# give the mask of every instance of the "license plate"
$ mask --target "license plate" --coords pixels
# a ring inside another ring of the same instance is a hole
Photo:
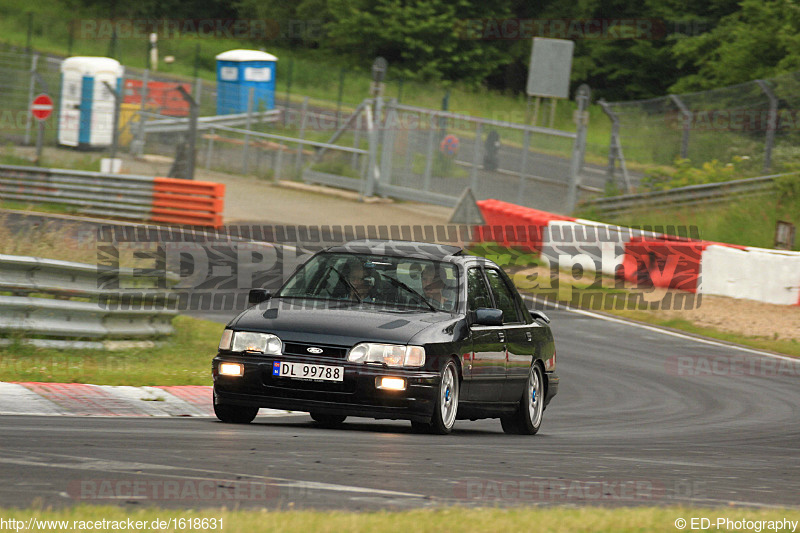
[[[296,363],[275,361],[273,364],[273,376],[301,379],[331,381],[343,381],[344,377],[344,367],[301,363]]]

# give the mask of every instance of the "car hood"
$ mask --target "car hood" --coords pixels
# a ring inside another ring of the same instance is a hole
[[[229,327],[239,330],[266,332],[277,335],[284,341],[349,346],[366,341],[406,344],[417,334],[442,322],[451,323],[453,316],[448,313],[382,308],[367,304],[358,304],[345,302],[272,300],[246,310],[230,323]]]

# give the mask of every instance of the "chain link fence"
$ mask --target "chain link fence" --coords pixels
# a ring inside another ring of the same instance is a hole
[[[360,192],[452,206],[468,186],[477,199],[494,198],[539,209],[567,212],[579,197],[596,194],[600,190],[580,183],[585,141],[580,145],[577,133],[474,117],[397,103],[396,99],[368,98],[355,107],[285,92],[262,94],[254,90],[232,94],[229,87],[199,79],[188,80],[128,67],[119,83],[120,100],[114,108],[117,127],[116,146],[92,147],[94,153],[115,154],[128,153],[170,165],[169,176],[188,177],[185,167],[193,160],[193,167],[277,179],[321,183]],[[61,59],[14,52],[0,53],[0,96],[19,124],[2,128],[0,134],[7,142],[31,145],[36,126],[28,110],[31,95],[47,91],[57,107],[47,123],[45,145],[54,146],[58,143]],[[239,111],[245,103],[246,113],[216,114],[229,103]],[[195,109],[200,119],[191,120]],[[92,104],[80,100],[80,107]]]
[[[671,165],[678,159],[688,159],[697,165],[716,159],[721,162],[730,162],[735,156],[751,158],[754,171],[771,171],[795,160],[800,153],[798,146],[800,125],[800,72],[763,80],[758,80],[712,90],[674,95],[645,100],[605,103],[605,109],[612,121],[619,121],[619,145],[615,146],[613,135],[611,143],[609,169],[621,158],[650,165]]]

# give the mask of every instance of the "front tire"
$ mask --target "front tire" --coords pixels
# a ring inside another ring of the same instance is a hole
[[[451,432],[455,422],[458,409],[460,386],[457,368],[452,359],[447,362],[441,376],[439,390],[431,422],[427,423],[416,422],[412,421],[412,429],[416,432],[438,434],[443,435]]]
[[[342,415],[338,415],[324,414],[313,412],[309,413],[311,417],[319,426],[327,428],[334,428],[339,426],[343,423],[347,416]]]
[[[516,411],[512,414],[501,417],[501,424],[505,433],[512,434],[534,435],[539,431],[543,419],[544,403],[544,380],[542,371],[539,365],[535,364],[531,367],[523,396]]]
[[[233,405],[229,404],[217,404],[216,395],[214,397],[214,412],[217,418],[224,423],[243,424],[247,424],[253,421],[258,412],[259,408],[255,407]]]

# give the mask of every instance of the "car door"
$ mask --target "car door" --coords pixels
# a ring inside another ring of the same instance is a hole
[[[504,322],[503,329],[506,339],[505,378],[501,398],[502,402],[516,402],[521,398],[528,375],[535,349],[531,328],[526,322],[526,316],[520,307],[510,282],[502,272],[494,268],[485,268],[485,274],[497,308],[503,310]]]
[[[505,335],[502,326],[488,326],[473,324],[470,328],[472,347],[470,366],[470,383],[464,392],[466,401],[485,402],[500,402],[505,376]],[[491,295],[481,269],[477,267],[472,267],[467,270],[467,301],[468,311],[473,311],[481,307],[494,307]]]

